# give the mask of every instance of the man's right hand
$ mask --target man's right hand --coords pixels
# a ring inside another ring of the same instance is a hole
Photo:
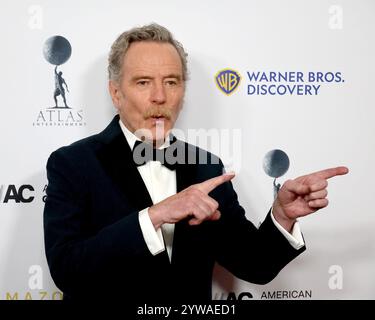
[[[162,224],[167,223],[173,224],[189,216],[193,217],[189,221],[189,225],[197,225],[206,220],[218,220],[221,214],[218,209],[219,203],[208,195],[210,192],[220,185],[234,178],[235,174],[233,173],[226,173],[224,174],[207,180],[201,183],[193,185],[174,195],[169,197],[162,201],[150,207],[148,211],[151,220],[155,228],[158,229]]]

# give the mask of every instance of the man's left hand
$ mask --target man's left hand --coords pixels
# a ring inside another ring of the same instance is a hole
[[[349,171],[347,167],[337,167],[323,170],[299,177],[293,180],[286,181],[280,189],[273,205],[273,216],[283,228],[290,232],[291,231],[296,220],[299,217],[305,216],[327,206],[328,204],[327,193],[328,179],[340,175],[346,175]]]

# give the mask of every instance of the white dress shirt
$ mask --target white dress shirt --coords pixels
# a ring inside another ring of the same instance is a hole
[[[149,161],[145,164],[137,167],[149,193],[153,203],[157,203],[177,193],[176,176],[176,171],[168,169],[158,161]],[[148,248],[153,255],[163,252],[166,248],[170,261],[172,255],[172,251],[174,231],[174,224],[163,224],[162,227],[155,230],[148,213],[148,207],[139,212],[139,221],[143,236]],[[279,231],[285,236],[288,241],[295,249],[299,249],[305,244],[297,221],[294,225],[291,234],[283,228],[275,219],[271,212],[271,219]],[[127,129],[120,119],[119,124],[131,149],[133,149],[135,142],[140,139]],[[169,146],[170,142],[168,137],[165,142],[159,149],[165,148]]]

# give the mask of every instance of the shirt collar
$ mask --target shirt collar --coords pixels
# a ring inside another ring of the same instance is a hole
[[[136,141],[141,141],[141,139],[140,139],[127,128],[120,119],[119,122],[119,124],[126,139],[131,149],[131,151],[134,147]],[[168,134],[166,138],[165,137],[165,142],[157,149],[162,149],[166,148],[170,146],[170,137]]]

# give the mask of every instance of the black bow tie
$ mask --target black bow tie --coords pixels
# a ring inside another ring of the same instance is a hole
[[[172,140],[170,146],[166,148],[160,149],[153,148],[153,145],[137,140],[134,145],[132,152],[133,160],[136,166],[141,166],[145,164],[149,161],[158,161],[167,168],[171,170],[175,170],[178,164],[178,160],[176,156],[176,149],[173,144],[176,140]]]

